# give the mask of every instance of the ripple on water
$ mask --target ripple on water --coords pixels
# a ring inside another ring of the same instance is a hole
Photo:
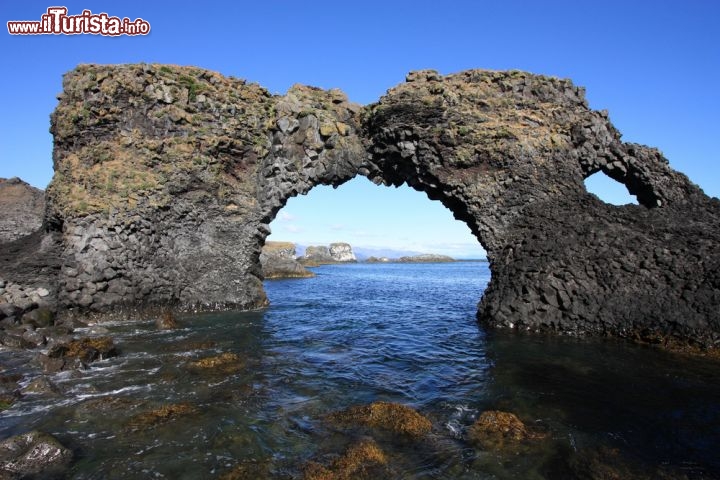
[[[647,473],[648,478],[691,466],[689,478],[717,478],[720,465],[714,448],[720,444],[720,368],[616,342],[519,336],[487,335],[475,324],[475,307],[490,273],[482,262],[430,265],[353,265],[320,267],[315,279],[267,282],[266,288],[273,305],[263,312],[191,315],[178,318],[180,329],[157,331],[154,322],[118,322],[101,324],[118,343],[122,356],[92,364],[88,370],[60,373],[49,377],[65,395],[58,397],[27,395],[0,416],[3,437],[34,428],[51,432],[78,453],[69,479],[214,478],[234,472],[255,472],[257,477],[298,478],[309,460],[329,466],[359,440],[352,431],[339,431],[326,423],[327,414],[377,401],[397,402],[415,408],[432,421],[433,431],[420,442],[407,444],[370,433],[391,461],[388,467],[396,478],[500,479],[519,478],[570,478],[590,474],[571,470],[603,461],[618,472]],[[550,441],[522,456],[484,451],[466,442],[467,430],[484,410],[508,410],[530,424],[550,430]],[[189,368],[193,361],[225,354],[235,354],[240,362],[231,372]],[[28,367],[9,353],[0,352],[0,363],[13,371]],[[137,428],[139,415],[155,420]],[[27,376],[33,379],[41,373],[33,369]]]

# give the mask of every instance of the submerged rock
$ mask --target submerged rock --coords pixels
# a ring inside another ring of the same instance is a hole
[[[386,455],[373,439],[363,439],[349,447],[345,453],[334,461],[328,467],[316,462],[309,462],[304,469],[303,480],[377,480],[385,478],[391,478],[390,471],[387,466],[388,460]]]
[[[120,397],[111,395],[92,398],[84,401],[76,405],[73,412],[76,417],[81,418],[92,418],[101,415],[105,417],[116,415],[125,415],[128,411],[136,409],[142,402],[142,400],[126,397]]]
[[[67,468],[72,460],[73,455],[72,451],[63,446],[60,442],[51,435],[37,431],[27,433],[15,436],[0,442],[0,478],[22,479],[42,474],[42,478],[47,478],[60,473]]]
[[[9,375],[4,375],[0,376],[0,412],[1,412],[9,408],[17,401],[21,394],[19,390],[20,388],[18,382],[22,379],[22,375],[16,374]]]
[[[110,337],[88,337],[74,340],[68,343],[55,345],[48,351],[48,357],[52,358],[75,359],[79,360],[84,363],[89,363],[98,360],[110,358],[118,355],[118,351]]]
[[[188,352],[196,350],[205,350],[217,347],[217,343],[215,341],[207,340],[183,340],[166,346],[166,351],[171,352]]]
[[[110,337],[86,337],[79,339],[72,339],[53,344],[48,350],[46,354],[37,354],[36,359],[45,374],[67,370],[87,368],[87,364],[92,362],[117,356],[120,353]]]
[[[354,406],[342,411],[329,414],[328,419],[332,424],[343,427],[351,427],[363,426],[381,430],[397,435],[414,439],[422,437],[431,431],[432,425],[428,419],[409,407],[400,404],[380,401],[368,405]]]
[[[188,365],[191,369],[211,371],[217,373],[230,374],[235,373],[243,369],[245,365],[241,358],[237,354],[226,352],[220,355],[203,358],[189,363]]]
[[[270,474],[270,464],[267,462],[254,462],[243,462],[237,465],[230,470],[220,475],[219,480],[255,480],[265,478],[272,478]]]
[[[539,439],[545,437],[540,433],[529,430],[523,422],[514,414],[508,412],[498,411],[484,411],[474,424],[468,429],[467,436],[468,440],[472,443],[486,449],[496,451],[501,451],[509,447],[514,447],[525,441]]]
[[[180,403],[178,404],[172,404],[164,405],[158,408],[138,414],[131,418],[128,423],[128,428],[133,431],[151,428],[167,423],[179,417],[197,413],[197,408],[188,403]]]
[[[546,478],[560,478],[598,480],[690,480],[688,474],[679,469],[668,464],[657,466],[643,465],[623,454],[619,449],[605,446],[601,446],[582,449],[577,452],[562,452],[548,461],[542,468],[542,472]],[[703,475],[696,478],[705,478]]]
[[[49,327],[54,325],[54,312],[45,307],[41,307],[24,314],[20,322],[24,324],[29,324],[37,328]]]
[[[0,331],[0,345],[14,349],[28,349],[35,348],[36,344],[26,339],[22,336],[23,332],[18,331],[17,334],[9,333],[4,332]]]
[[[174,314],[171,309],[166,309],[160,315],[156,322],[157,328],[161,330],[169,330],[177,328],[177,322]]]
[[[18,399],[17,395],[11,394],[0,393],[0,412],[1,412],[10,408],[15,404]]]
[[[56,396],[60,394],[58,387],[45,376],[39,376],[28,383],[22,390],[22,394],[32,394],[50,396]]]

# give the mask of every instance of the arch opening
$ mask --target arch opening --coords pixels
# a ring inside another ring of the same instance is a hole
[[[587,192],[594,195],[604,202],[608,204],[620,206],[630,204],[635,205],[639,204],[637,197],[630,192],[626,185],[614,179],[601,170],[600,170],[584,178],[584,184]]]
[[[307,194],[290,197],[283,207],[276,212],[270,224],[270,233],[265,241],[291,241],[303,247],[313,244],[327,244],[339,241],[350,243],[360,253],[359,259],[383,253],[399,255],[432,253],[445,255],[458,259],[486,259],[486,252],[466,223],[453,218],[453,214],[440,202],[433,201],[406,185],[394,188],[377,185],[361,175],[337,187],[319,185],[312,188]]]

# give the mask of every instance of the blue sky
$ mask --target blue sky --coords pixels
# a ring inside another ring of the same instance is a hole
[[[715,0],[578,2],[574,1],[430,1],[298,2],[276,1],[250,2],[75,1],[46,3],[30,0],[20,2],[3,0],[0,7],[3,30],[0,39],[3,73],[0,77],[0,177],[18,176],[43,189],[52,177],[52,139],[48,132],[50,114],[61,89],[61,75],[80,63],[121,63],[152,62],[199,66],[260,83],[274,93],[284,93],[294,82],[344,90],[352,100],[365,104],[374,101],[412,69],[433,68],[447,74],[470,68],[517,69],[572,79],[586,88],[591,108],[606,109],[626,140],[660,147],[671,163],[712,196],[720,196],[720,168],[715,143],[720,136],[720,27],[720,2]],[[390,236],[395,228],[422,247],[447,246],[445,253],[461,253],[476,243],[464,225],[452,226],[451,214],[416,191],[377,188],[361,178],[328,193],[318,186],[306,197],[292,199],[274,224],[274,237],[306,243],[332,239],[372,245],[371,238],[392,247],[406,241]],[[48,7],[61,4],[73,15],[85,9],[131,19],[141,17],[151,24],[151,34],[145,37],[55,36],[10,36],[3,25],[8,20],[38,20]],[[358,224],[366,216],[371,224]]]

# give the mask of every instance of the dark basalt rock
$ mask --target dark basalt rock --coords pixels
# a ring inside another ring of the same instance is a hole
[[[172,305],[178,310],[252,309],[267,305],[259,259],[269,224],[288,199],[321,184],[336,186],[360,174],[386,186],[406,183],[440,201],[469,226],[487,251],[492,278],[479,306],[479,320],[492,327],[646,338],[673,338],[707,348],[720,342],[720,201],[708,197],[653,148],[623,142],[605,113],[589,109],[582,89],[565,80],[519,72],[469,71],[443,76],[433,71],[414,72],[374,104],[364,108],[348,101],[342,92],[295,85],[285,95],[275,96],[256,85],[196,68],[152,65],[82,66],[64,76],[64,91],[52,118],[55,176],[47,191],[45,228],[61,265],[54,279],[61,315],[100,315]],[[641,205],[620,207],[607,205],[585,190],[583,180],[599,170],[625,185]],[[0,277],[23,284],[5,274],[0,262]]]

